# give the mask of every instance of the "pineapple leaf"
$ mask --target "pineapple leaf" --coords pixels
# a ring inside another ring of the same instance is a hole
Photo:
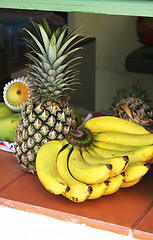
[[[27,46],[34,52],[39,52],[40,50],[36,43],[35,42],[25,38],[24,37],[25,41],[27,41],[26,47]]]
[[[75,35],[68,40],[68,41],[64,43],[60,49],[57,54],[57,58],[58,57],[62,56],[63,52],[66,50],[67,46],[69,46],[70,43],[80,35],[78,34],[76,35]]]
[[[46,63],[50,64],[47,58],[41,54],[37,52],[35,52],[39,57],[43,63]]]
[[[36,30],[37,33],[39,38],[41,39],[41,35],[39,27],[39,24],[32,21],[31,21]]]
[[[65,77],[66,73],[62,73],[60,74],[55,77],[55,81],[59,79],[63,79]]]
[[[81,42],[82,42],[89,37],[84,37],[82,38],[81,38],[72,44],[71,44],[69,48],[67,48],[66,53],[69,51],[71,51],[69,50],[73,48],[73,47]],[[83,47],[79,47],[78,49],[83,49]]]
[[[74,53],[75,52],[81,49],[84,49],[81,47],[77,47],[79,48],[75,48],[70,51],[66,52],[67,56]]]
[[[51,76],[55,77],[56,75],[56,71],[52,69],[49,69],[48,74],[50,76]]]
[[[48,53],[49,45],[49,40],[48,36],[46,32],[42,26],[43,25],[39,25],[39,27],[41,34],[44,45],[46,52],[47,53]]]
[[[60,27],[58,28],[57,29],[55,33],[55,36],[58,41],[58,39],[61,33],[61,31]]]
[[[55,82],[54,81],[54,77],[50,75],[50,76],[47,77],[47,81],[51,83]]]
[[[67,62],[67,66],[71,65],[69,66],[71,67],[72,66],[72,62],[73,62],[79,59],[83,59],[82,58],[81,56],[78,56],[72,59]]]
[[[58,52],[60,48],[65,35],[67,28],[65,28],[59,37],[57,41],[56,50]]]
[[[46,57],[47,57],[47,56],[43,47],[36,37],[29,31],[26,29],[24,29],[28,32],[26,33],[30,33],[29,34],[32,38],[39,48],[42,54]],[[31,44],[32,46],[32,43]]]
[[[53,64],[57,58],[56,53],[56,38],[54,32],[53,34],[49,44],[48,54],[48,58],[51,64]]]
[[[55,91],[55,88],[53,88],[49,86],[48,85],[48,90],[51,92]]]
[[[68,34],[64,39],[63,43],[67,42],[70,37],[77,31],[83,26],[81,26],[76,28]]]
[[[51,67],[49,63],[44,62],[43,64],[43,68],[45,71],[45,72],[49,74],[49,72],[51,69]]]
[[[50,28],[46,20],[47,19],[43,19],[43,27],[45,31],[46,32],[49,39],[52,37],[52,33]]]
[[[78,65],[82,63],[78,62],[73,64],[72,64],[66,69],[69,70]]]
[[[41,72],[41,75],[44,80],[46,80],[48,78],[48,74],[44,73],[46,72]]]
[[[67,30],[67,26],[65,25],[62,27],[58,27],[55,33],[56,39],[58,40],[61,34],[65,29],[66,28]]]
[[[63,64],[65,65],[60,65],[57,69],[56,68],[57,76],[61,73],[62,73],[65,68],[66,68],[67,64]]]
[[[40,67],[41,67],[41,62],[35,57],[31,54],[30,53],[26,53],[25,56],[26,56],[35,64]]]
[[[57,69],[60,65],[61,67],[62,62],[64,61],[67,56],[65,55],[62,56],[55,61],[52,66],[53,69]]]
[[[30,72],[29,74],[33,77],[37,79],[41,78],[40,77],[40,75],[34,72]],[[41,81],[40,82],[41,84]]]

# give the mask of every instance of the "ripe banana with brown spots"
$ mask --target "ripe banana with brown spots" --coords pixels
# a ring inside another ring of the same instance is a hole
[[[111,177],[107,180],[108,184],[108,186],[106,190],[103,195],[109,195],[114,193],[118,191],[120,188],[124,180],[125,175],[124,172],[120,174],[113,177]]]
[[[128,183],[136,181],[140,179],[147,173],[150,168],[150,164],[146,163],[148,164],[137,163],[139,164],[129,164],[126,170],[125,171],[125,175],[124,182],[126,183],[130,182]]]
[[[86,200],[92,192],[92,187],[85,184],[75,179],[70,173],[67,167],[69,159],[69,157],[73,148],[73,146],[72,145],[68,145],[61,151],[60,151],[57,157],[57,170],[59,174],[69,187],[70,188],[68,192],[64,192],[63,195],[67,198],[74,202],[82,202]]]
[[[93,156],[97,156],[95,155],[97,154],[102,157],[105,158],[117,157],[122,156],[128,156],[129,160],[129,163],[145,163],[150,162],[153,158],[153,145],[145,146],[138,147],[131,151],[123,151],[111,150],[98,147],[91,144],[88,148],[86,148],[89,153]]]
[[[89,165],[102,164],[110,164],[112,165],[112,169],[110,175],[110,177],[116,176],[117,175],[124,171],[128,165],[128,161],[129,162],[128,156],[117,156],[113,157],[113,156],[109,158],[104,158],[100,156],[98,157],[93,156],[83,148],[81,148],[81,151],[82,157],[86,163],[91,164]]]
[[[82,157],[80,150],[80,147],[74,146],[72,151],[69,157],[68,166],[69,170],[73,177],[77,179],[77,180],[87,184],[94,184],[102,182],[108,179],[111,173],[112,167],[112,165],[110,164],[95,164],[93,165],[86,163]]]

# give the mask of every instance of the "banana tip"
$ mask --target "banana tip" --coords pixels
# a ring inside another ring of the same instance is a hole
[[[69,192],[70,191],[70,187],[68,186],[67,185],[65,192]]]
[[[90,194],[94,191],[93,190],[92,186],[89,186],[88,189],[89,194]]]
[[[151,166],[149,163],[145,163],[144,166],[146,166],[149,170]]]
[[[124,161],[127,163],[129,162],[129,157],[127,156],[123,156]]]
[[[110,170],[112,170],[112,164],[107,164],[107,168]]]

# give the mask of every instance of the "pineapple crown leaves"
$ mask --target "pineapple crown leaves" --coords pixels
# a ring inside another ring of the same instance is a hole
[[[59,27],[53,34],[46,20],[44,18],[42,25],[37,23],[32,22],[36,30],[38,37],[34,36],[29,30],[25,29],[25,31],[32,37],[32,41],[27,39],[28,46],[33,50],[25,55],[33,62],[29,64],[30,69],[29,74],[31,76],[30,81],[30,86],[32,94],[31,97],[37,95],[37,98],[43,98],[49,100],[56,100],[59,98],[64,97],[64,95],[67,95],[67,90],[74,91],[71,85],[79,84],[79,80],[75,77],[79,74],[73,67],[78,64],[78,60],[82,58],[79,56],[71,56],[75,53],[82,48],[77,46],[80,42],[84,40],[86,37],[79,39],[80,34],[72,35],[80,28],[77,28],[66,36],[67,26]]]

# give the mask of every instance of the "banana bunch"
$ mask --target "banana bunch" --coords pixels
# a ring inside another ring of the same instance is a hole
[[[109,116],[107,117],[98,117],[91,119],[85,123],[82,129],[78,129],[68,133],[63,140],[53,140],[48,142],[41,146],[37,154],[36,161],[36,169],[39,180],[48,191],[56,195],[60,194],[74,202],[82,202],[88,199],[96,199],[102,196],[113,194],[121,188],[126,188],[137,184],[148,171],[153,160],[153,134],[150,133],[141,126],[131,122],[118,118]]]

